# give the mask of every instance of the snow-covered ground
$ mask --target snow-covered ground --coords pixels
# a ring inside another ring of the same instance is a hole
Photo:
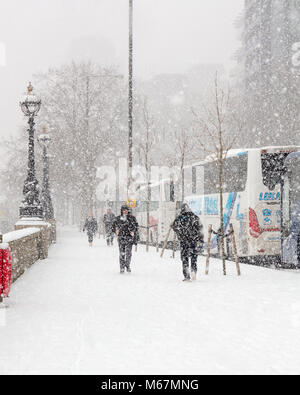
[[[9,301],[10,308],[0,312],[0,374],[231,374],[300,374],[300,272],[278,271],[242,265],[242,278],[237,278],[234,264],[229,263],[229,277],[223,278],[221,263],[213,260],[210,276],[204,277],[205,263],[201,258],[199,280],[194,283],[183,283],[179,255],[172,261],[169,251],[162,261],[154,250],[147,255],[142,246],[133,257],[133,274],[119,275],[117,247],[107,248],[102,240],[97,239],[94,247],[90,249],[85,235],[79,233],[74,229],[65,229],[60,232],[59,243],[51,249],[49,259],[39,262],[24,274],[13,287]]]

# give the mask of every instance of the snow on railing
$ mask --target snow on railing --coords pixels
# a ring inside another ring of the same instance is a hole
[[[31,235],[36,233],[40,232],[40,229],[34,228],[25,228],[27,229],[18,230],[7,233],[3,235],[3,243],[9,243]]]
[[[50,226],[52,225],[47,222],[41,221],[40,219],[36,219],[32,218],[33,219],[22,219],[16,223],[16,226],[36,226],[36,225],[41,226],[45,226],[52,227]]]

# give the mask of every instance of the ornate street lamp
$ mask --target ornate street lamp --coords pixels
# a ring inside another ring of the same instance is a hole
[[[129,0],[129,94],[128,103],[129,107],[128,116],[128,172],[127,191],[128,199],[129,197],[132,180],[133,162],[133,0]]]
[[[43,130],[43,134],[38,137],[38,141],[40,145],[43,150],[43,186],[42,190],[41,199],[43,211],[43,215],[44,219],[49,220],[54,220],[54,213],[51,196],[49,180],[49,156],[47,151],[51,142],[51,138],[49,134],[46,133],[46,129],[44,126]]]
[[[25,116],[29,118],[28,122],[29,126],[28,133],[29,133],[28,156],[28,174],[24,184],[23,192],[24,198],[20,207],[20,218],[43,218],[43,212],[39,196],[39,189],[38,182],[36,178],[35,167],[34,142],[34,128],[35,124],[34,120],[38,113],[41,107],[41,100],[37,96],[33,94],[33,88],[30,82],[28,88],[28,93],[20,103],[21,108]]]

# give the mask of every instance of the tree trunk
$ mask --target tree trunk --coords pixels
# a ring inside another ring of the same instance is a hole
[[[149,252],[150,236],[150,202],[151,201],[147,200],[147,232],[146,247],[146,251]]]
[[[185,195],[185,179],[184,170],[185,156],[184,151],[182,155],[181,168],[181,180],[182,186],[181,184],[182,192],[182,204],[184,203]]]
[[[225,254],[224,233],[224,224],[223,219],[224,215],[223,206],[223,153],[221,149],[221,152],[219,160],[219,185],[220,205],[220,236],[219,234],[220,240],[220,247],[221,257],[223,265],[223,271],[225,277],[226,275],[226,267]]]

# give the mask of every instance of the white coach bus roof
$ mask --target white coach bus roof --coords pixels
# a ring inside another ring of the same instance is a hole
[[[276,153],[285,152],[283,153],[289,152],[298,151],[300,150],[300,146],[269,146],[267,147],[255,148],[235,149],[229,150],[226,156],[226,158],[228,158],[245,155],[250,152],[258,151],[266,153]],[[188,165],[185,166],[185,169],[192,167],[202,166],[203,165],[207,163],[216,161],[217,159],[216,155],[208,155],[204,160]]]

